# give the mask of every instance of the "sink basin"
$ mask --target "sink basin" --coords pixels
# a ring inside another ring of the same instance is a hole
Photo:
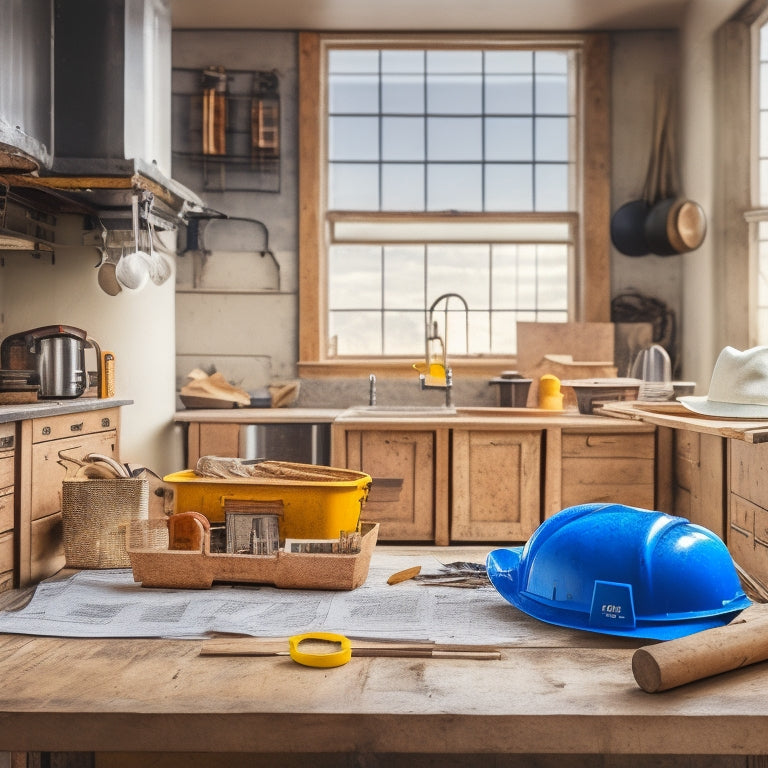
[[[443,418],[456,416],[458,410],[454,407],[438,406],[412,405],[375,405],[371,406],[353,406],[342,412],[341,417],[364,418]]]

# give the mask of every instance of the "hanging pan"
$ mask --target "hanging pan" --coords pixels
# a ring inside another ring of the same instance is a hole
[[[651,253],[662,256],[682,254],[697,249],[702,243],[706,233],[706,217],[700,205],[677,194],[678,186],[670,89],[663,83],[657,89],[653,144],[642,198],[626,204],[616,211],[611,222],[611,235],[614,245],[621,253],[631,256],[641,256]]]
[[[652,204],[645,223],[645,234],[651,252],[663,256],[682,254],[696,249],[701,245],[706,234],[706,218],[702,207],[697,203],[678,194],[679,184],[675,139],[676,133],[669,86],[663,85],[658,88],[657,101],[661,103],[660,115],[656,118],[661,122],[660,143],[654,150],[659,155],[657,184],[650,189],[653,195]]]

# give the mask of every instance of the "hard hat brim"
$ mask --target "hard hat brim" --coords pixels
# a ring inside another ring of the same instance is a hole
[[[520,589],[519,569],[524,546],[497,549],[488,554],[486,565],[488,577],[497,592],[508,602],[531,617],[552,625],[602,634],[645,639],[666,640],[680,638],[697,632],[727,624],[752,603],[746,596],[737,599],[723,607],[722,611],[682,618],[678,616],[665,619],[658,617],[651,619],[636,618],[633,627],[612,628],[608,626],[595,626],[591,621],[590,613],[577,609],[569,609],[564,600],[557,606],[545,603],[539,598]]]

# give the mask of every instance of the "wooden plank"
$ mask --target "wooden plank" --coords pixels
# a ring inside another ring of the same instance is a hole
[[[676,432],[669,428],[659,426],[656,430],[655,486],[655,499],[654,506],[656,510],[673,514],[676,508],[675,493],[675,483],[673,470],[674,454],[674,443]]]
[[[562,494],[562,429],[550,428],[545,431],[545,454],[543,486],[543,517],[547,518],[563,509]]]
[[[700,438],[698,471],[692,489],[692,501],[691,520],[708,528],[724,540],[726,539],[727,518],[726,481],[726,441],[717,435],[701,434]]]
[[[445,546],[450,543],[450,493],[451,481],[450,454],[451,432],[447,429],[437,429],[435,433],[434,460],[434,545]]]
[[[18,472],[16,480],[16,489],[18,549],[18,583],[19,587],[25,587],[32,583],[31,568],[31,530],[32,508],[32,450],[20,450],[19,459],[17,465]],[[32,420],[28,419],[19,423],[18,440],[20,446],[32,446]]]
[[[581,320],[603,322],[610,321],[611,273],[610,265],[611,251],[609,238],[610,222],[611,171],[611,82],[611,38],[606,34],[586,35],[584,51],[584,88],[582,105],[584,136],[589,137],[587,150],[583,156],[583,223],[580,253],[582,263],[578,272],[583,278],[576,287],[576,310],[574,317]]]
[[[298,73],[299,87],[299,145],[298,180],[299,202],[299,363],[323,361],[326,357],[324,349],[327,320],[321,286],[325,286],[324,230],[320,215],[320,201],[325,197],[322,193],[322,165],[325,161],[324,153],[318,151],[318,146],[326,146],[319,138],[324,135],[320,97],[322,72],[319,34],[303,31],[299,35]]]

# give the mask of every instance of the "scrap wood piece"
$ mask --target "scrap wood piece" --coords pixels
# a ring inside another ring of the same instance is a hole
[[[234,457],[223,457],[206,455],[201,457],[196,464],[195,473],[200,476],[224,479],[228,477],[241,477],[266,480],[283,480],[305,482],[330,482],[357,481],[362,477],[361,473],[354,470],[302,463],[263,459],[247,460]]]
[[[415,566],[410,568],[399,571],[393,574],[386,580],[389,585],[397,584],[412,579],[419,574],[421,570],[421,566]]]

